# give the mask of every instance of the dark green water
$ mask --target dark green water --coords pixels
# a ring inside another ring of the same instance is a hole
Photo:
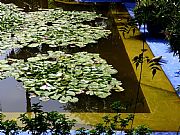
[[[112,112],[111,107],[110,109],[111,104],[115,101],[121,101],[122,105],[128,109],[121,111],[124,112],[134,112],[135,105],[138,86],[138,81],[136,77],[130,61],[128,57],[125,49],[120,37],[119,38],[118,32],[111,16],[109,4],[105,3],[97,6],[92,4],[92,5],[85,7],[74,6],[70,5],[59,4],[55,3],[59,6],[62,6],[66,10],[85,10],[96,11],[103,14],[103,15],[108,17],[108,20],[104,22],[107,24],[107,28],[111,29],[112,33],[107,39],[100,39],[97,44],[90,44],[89,46],[82,48],[76,48],[78,47],[72,48],[69,47],[65,48],[50,48],[46,46],[41,48],[41,52],[45,52],[49,50],[62,50],[67,52],[72,53],[80,51],[85,51],[93,53],[99,53],[101,57],[107,60],[108,64],[112,64],[114,68],[118,70],[118,74],[114,75],[118,80],[122,81],[123,87],[126,90],[120,93],[112,91],[111,95],[105,99],[102,99],[95,96],[91,96],[80,94],[82,95],[78,95],[79,101],[76,103],[72,103],[62,104],[57,101],[51,100],[46,102],[42,102],[37,99],[39,98],[33,98],[29,99],[28,95],[19,83],[12,78],[8,78],[4,80],[0,81],[0,109],[4,112],[25,112],[30,110],[32,104],[35,103],[40,102],[43,107],[43,111],[48,111],[71,112]],[[39,52],[39,49],[35,48],[34,49],[26,47],[18,50],[12,50],[8,56],[12,58],[27,58],[34,55]],[[137,103],[137,107],[136,112],[142,113],[146,112],[146,113],[150,112],[148,106],[144,97],[141,88],[140,90],[139,97]],[[91,22],[91,25],[94,25],[95,22]]]

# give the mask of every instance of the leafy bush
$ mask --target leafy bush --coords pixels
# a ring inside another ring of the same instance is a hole
[[[27,133],[27,131],[33,135],[38,135],[50,133],[53,135],[65,135],[70,134],[70,130],[71,130],[74,125],[75,127],[76,120],[72,119],[71,121],[65,114],[61,114],[57,112],[43,112],[42,110],[42,106],[38,103],[32,105],[32,113],[35,115],[32,117],[28,116],[28,114],[24,113],[25,114],[20,114],[20,116],[18,119],[22,122],[23,126],[22,128],[18,126],[16,121],[14,120],[8,120],[4,121],[2,120],[6,117],[1,112],[0,115],[0,132],[5,134],[6,135],[13,134],[17,134],[23,131]],[[93,126],[95,128],[93,128],[89,130],[83,127],[80,128],[76,130],[76,134],[79,135],[96,135],[105,134],[110,135],[114,134],[118,130],[124,131],[128,135],[143,135],[147,134],[147,135],[151,133],[151,131],[147,126],[143,125],[141,125],[135,128],[132,128],[128,129],[127,127],[132,125],[133,124],[129,122],[133,122],[134,118],[134,114],[129,114],[127,117],[123,118],[122,117],[120,113],[117,112],[113,115],[105,115],[102,119],[103,121]],[[118,110],[115,108],[119,108],[118,104],[118,101],[116,101],[116,107],[114,107],[114,112]]]
[[[36,134],[40,135],[40,134],[48,132],[48,130],[50,130],[52,134],[58,134],[65,135],[70,133],[70,131],[74,125],[76,121],[73,119],[74,120],[69,120],[69,119],[65,114],[61,114],[57,112],[43,112],[41,109],[42,106],[37,103],[32,106],[32,112],[34,113],[34,117],[32,118],[28,117],[26,113],[22,114],[21,114],[19,118],[23,125],[26,125],[21,129],[24,131],[28,131],[32,133],[32,134]]]

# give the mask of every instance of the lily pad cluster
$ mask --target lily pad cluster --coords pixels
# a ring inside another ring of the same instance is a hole
[[[0,3],[1,9],[0,17],[1,21],[1,25],[2,29],[6,30],[6,32],[2,31],[0,33],[0,53],[3,53],[5,50],[15,48],[23,48],[24,46],[33,47],[38,47],[45,44],[51,47],[64,46],[72,45],[74,46],[83,47],[90,43],[96,43],[99,38],[105,38],[111,33],[110,30],[106,30],[104,25],[92,26],[83,24],[84,21],[91,21],[97,18],[104,18],[99,14],[98,16],[95,12],[81,11],[65,11],[61,8],[53,9],[46,9],[42,11],[31,12],[27,13],[19,11],[17,7],[10,4],[9,6],[5,6],[5,4]],[[13,29],[12,31],[11,26]]]
[[[24,19],[24,15],[26,15],[22,12],[20,12],[18,8],[13,4],[4,4],[0,2],[0,31],[3,32],[10,32],[14,31],[19,24],[21,24]]]
[[[31,57],[27,59],[27,61],[15,59],[0,60],[0,71],[1,75],[0,76],[2,80],[10,76],[23,83],[24,88],[30,92],[40,96],[42,100],[46,100],[51,99],[58,100],[62,103],[73,102],[78,102],[77,94],[86,93],[84,94],[95,95],[101,98],[105,98],[111,94],[111,90],[113,89],[119,92],[125,90],[121,86],[121,82],[117,80],[110,75],[118,73],[112,66],[107,64],[107,63],[104,59],[100,58],[99,54],[90,53],[84,52],[79,52],[71,55],[60,51],[49,51],[48,54],[39,54],[35,57]]]

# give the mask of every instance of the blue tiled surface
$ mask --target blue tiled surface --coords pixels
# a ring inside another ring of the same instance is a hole
[[[170,52],[168,42],[166,40],[160,39],[149,37],[147,37],[146,40],[147,43],[151,49],[155,57],[156,56],[162,56],[163,60],[164,60],[168,63],[162,65],[162,69],[163,69],[166,75],[175,89],[176,89],[179,84],[180,86],[180,58],[179,60],[178,56],[174,56],[173,52]],[[125,5],[129,13],[132,17],[134,17],[133,8],[134,10],[135,4],[136,3],[125,3]],[[143,31],[144,28],[141,28],[140,30],[143,34],[144,29]],[[177,93],[180,97],[180,92],[178,92]],[[147,30],[146,31],[147,33]]]

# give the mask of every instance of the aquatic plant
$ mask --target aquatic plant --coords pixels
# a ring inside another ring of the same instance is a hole
[[[78,102],[77,94],[86,93],[84,94],[95,95],[101,98],[105,98],[111,94],[110,90],[114,89],[118,92],[125,90],[121,86],[121,82],[112,77],[111,74],[116,74],[117,70],[113,69],[111,65],[108,65],[104,59],[100,58],[99,54],[95,54],[91,53],[83,52],[76,53],[72,55],[64,53],[60,51],[53,52],[48,50],[48,54],[39,54],[35,57],[31,57],[26,60],[28,61],[14,59],[0,60],[0,70],[1,74],[0,78],[4,79],[8,77],[14,77],[18,81],[22,82],[26,90],[37,95],[41,97],[41,100],[46,100],[51,99],[58,100],[62,103],[71,102]]]
[[[105,38],[111,33],[110,30],[106,30],[105,26],[101,25],[97,26],[92,26],[83,24],[86,20],[86,22],[94,20],[99,17],[103,22],[105,18],[99,15],[94,12],[82,11],[65,11],[61,8],[53,9],[46,9],[42,11],[39,11],[26,13],[18,10],[18,8],[12,4],[5,6],[4,4],[0,3],[1,6],[6,9],[1,8],[2,13],[1,14],[1,30],[5,30],[0,32],[0,53],[4,53],[8,49],[19,48],[23,48],[24,46],[33,47],[40,47],[43,43],[43,45],[47,45],[51,47],[64,46],[72,45],[74,46],[83,47],[90,43],[97,43],[97,40],[101,38]]]
[[[41,97],[42,100],[55,99],[65,103],[69,101],[72,102],[77,102],[76,94],[84,93],[92,95],[96,95],[99,97],[104,98],[110,95],[110,90],[113,88],[120,91],[124,90],[118,86],[122,84],[109,75],[117,72],[105,63],[98,55],[85,53],[78,53],[74,55],[65,54],[62,52],[48,52],[50,56],[43,55],[39,55],[36,57],[28,58],[27,61],[11,59],[6,60],[2,60],[0,68],[1,72],[1,79],[11,76],[17,80],[23,82],[24,88],[30,92],[32,92]],[[83,24],[84,21],[88,22],[96,19],[97,18],[105,19],[94,12],[82,11],[64,11],[60,8],[54,9],[46,9],[41,11],[25,13],[20,11],[17,7],[12,4],[8,6],[1,3],[4,8],[4,14],[12,10],[18,12],[11,12],[10,19],[13,23],[13,16],[17,16],[17,19],[22,21],[14,21],[15,29],[8,31],[1,31],[0,36],[0,53],[4,53],[8,50],[16,48],[22,48],[26,46],[31,47],[41,47],[41,45],[46,45],[52,47],[73,45],[74,46],[83,47],[90,43],[96,43],[98,39],[107,37],[111,33],[110,30],[106,30],[104,25],[92,26]],[[4,27],[2,28],[6,29],[8,28]]]
[[[21,24],[24,18],[24,13],[19,11],[19,9],[13,4],[4,4],[0,2],[0,12],[1,10],[0,15],[0,31],[3,32],[11,32],[15,30],[16,30],[17,26]]]

